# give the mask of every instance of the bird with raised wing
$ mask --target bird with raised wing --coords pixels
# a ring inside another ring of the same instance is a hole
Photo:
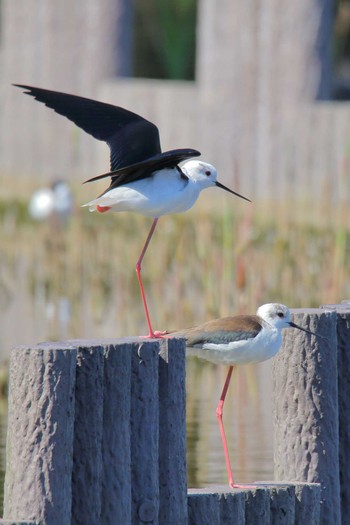
[[[155,124],[132,112],[120,107],[70,94],[19,84],[14,84],[59,114],[66,117],[95,138],[106,142],[110,149],[110,172],[91,178],[85,182],[95,181],[105,177],[111,177],[111,184],[99,197],[86,204],[92,210],[96,210],[101,213],[109,211],[131,211],[154,219],[136,266],[136,271],[139,284],[149,332],[147,337],[160,337],[162,333],[153,331],[141,276],[141,264],[160,216],[168,214],[185,212],[192,207],[203,189],[217,186],[249,202],[247,198],[221,184],[217,179],[216,169],[210,164],[195,160],[188,161],[180,167],[181,162],[201,154],[195,149],[179,149],[162,152],[158,128]]]
[[[182,337],[186,338],[187,353],[214,363],[229,365],[229,369],[216,411],[224,451],[229,484],[233,488],[242,487],[234,482],[229,455],[226,437],[222,418],[225,399],[230,382],[234,366],[265,361],[275,356],[281,347],[282,341],[282,328],[295,328],[314,336],[324,337],[305,329],[291,321],[290,311],[284,304],[270,303],[259,307],[256,315],[240,315],[212,320],[196,327],[168,333],[173,337]]]

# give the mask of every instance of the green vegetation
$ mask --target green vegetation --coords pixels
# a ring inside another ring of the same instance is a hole
[[[193,80],[195,75],[196,29],[196,20],[197,0],[191,0],[149,0],[145,2],[141,0],[135,0],[134,48],[134,76],[148,78]]]
[[[349,221],[339,217],[331,223],[317,221],[295,220],[292,207],[271,215],[271,207],[239,206],[240,213],[224,198],[220,202],[220,213],[203,197],[193,210],[185,214],[162,218],[143,264],[143,276],[151,314],[155,329],[172,329],[191,325],[214,317],[253,311],[262,303],[277,301],[292,307],[313,307],[323,303],[337,302],[350,297],[350,242]],[[93,214],[78,208],[69,225],[61,229],[49,224],[38,224],[29,220],[26,213],[26,202],[0,201],[0,214],[2,229],[0,286],[2,318],[6,323],[7,307],[18,293],[31,302],[33,319],[22,320],[40,325],[40,338],[60,338],[57,316],[58,302],[64,297],[70,304],[69,324],[66,333],[69,337],[137,335],[146,331],[145,322],[134,268],[151,221],[133,214]],[[48,304],[53,311],[47,315]]]

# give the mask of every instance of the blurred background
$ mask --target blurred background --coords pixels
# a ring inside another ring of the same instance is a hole
[[[191,212],[162,218],[143,265],[143,275],[154,329],[180,329],[215,317],[253,312],[265,302],[282,302],[291,307],[313,307],[350,298],[349,216],[350,180],[350,1],[296,0],[281,7],[278,1],[198,0],[60,0],[1,0],[0,5],[0,236],[0,353],[3,398],[1,426],[3,449],[6,424],[6,363],[11,346],[46,340],[91,337],[120,337],[147,333],[134,266],[150,225],[150,220],[129,214],[93,214],[79,207],[105,190],[106,181],[82,186],[82,181],[109,169],[109,149],[11,84],[22,83],[81,95],[129,108],[158,125],[164,150],[185,147],[200,149],[203,160],[216,165],[220,181],[254,201],[250,204],[213,189],[203,193]],[[224,417],[237,481],[273,478],[273,459],[270,362],[254,367],[243,367],[235,374],[225,407]],[[189,486],[201,486],[227,482],[215,411],[226,369],[192,359],[188,361],[188,460]]]

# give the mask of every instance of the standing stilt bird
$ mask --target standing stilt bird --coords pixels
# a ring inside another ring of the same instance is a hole
[[[234,488],[241,487],[234,483],[224,427],[222,419],[224,404],[234,366],[244,364],[261,362],[274,357],[282,345],[282,329],[292,327],[318,337],[323,337],[299,326],[290,320],[290,311],[286,306],[276,303],[269,303],[259,307],[256,315],[240,315],[213,320],[193,328],[168,333],[173,337],[185,337],[189,355],[194,355],[214,363],[229,365],[229,369],[216,411],[225,456],[229,485]]]
[[[91,182],[106,177],[111,177],[111,183],[107,190],[97,198],[85,205],[102,213],[108,211],[131,211],[153,218],[152,225],[136,265],[136,271],[138,279],[149,332],[147,337],[160,337],[162,332],[153,332],[141,276],[141,265],[158,220],[163,215],[184,212],[192,207],[203,189],[216,186],[248,201],[250,200],[217,182],[217,171],[212,165],[199,161],[189,161],[180,167],[178,163],[201,154],[195,149],[179,149],[161,152],[159,133],[157,126],[138,115],[123,108],[74,95],[18,84],[14,84],[56,112],[66,117],[95,138],[106,142],[110,149],[110,172],[92,178],[84,182]]]

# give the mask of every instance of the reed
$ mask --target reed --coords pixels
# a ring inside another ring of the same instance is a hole
[[[325,213],[324,208],[313,209],[286,203],[279,209],[270,205],[248,205],[208,192],[190,212],[162,218],[143,264],[143,276],[151,314],[155,329],[172,329],[191,325],[214,317],[254,311],[261,303],[278,301],[293,307],[316,306],[350,297],[350,259],[348,255],[350,243],[347,210],[338,210],[337,214]],[[28,218],[26,200],[0,200],[1,231],[1,248],[0,286],[3,291],[1,309],[5,325],[12,326],[7,317],[20,314],[12,307],[16,297],[21,306],[26,305],[22,332],[14,334],[14,345],[19,337],[34,333],[36,338],[88,337],[121,336],[147,333],[134,267],[151,221],[133,214],[91,214],[85,209],[77,208],[67,227],[35,223]]]

